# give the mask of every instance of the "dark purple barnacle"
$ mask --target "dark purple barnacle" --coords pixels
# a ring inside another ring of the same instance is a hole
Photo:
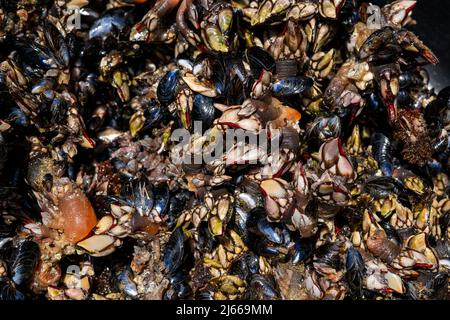
[[[22,293],[14,287],[13,283],[11,283],[8,279],[4,277],[0,277],[0,301],[15,301],[24,300],[25,298],[24,294]]]
[[[21,240],[18,244],[13,250],[13,254],[11,266],[11,279],[17,286],[21,286],[27,283],[32,277],[37,267],[39,261],[40,253],[39,247],[37,243],[31,240]]]
[[[282,96],[288,96],[297,95],[311,88],[313,84],[313,80],[309,78],[300,76],[290,77],[282,79],[276,82],[272,86],[272,91],[275,95]]]
[[[159,102],[163,105],[168,105],[174,101],[176,97],[177,93],[179,74],[179,70],[173,70],[167,72],[161,79],[158,84],[157,91],[157,95]]]
[[[165,247],[163,255],[163,262],[165,266],[166,270],[168,274],[172,274],[178,270],[184,260],[185,250],[184,232],[183,232],[182,228],[178,228],[174,231],[173,231]]]

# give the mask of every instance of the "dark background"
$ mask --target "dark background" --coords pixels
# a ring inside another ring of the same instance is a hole
[[[417,21],[417,25],[411,28],[420,38],[426,45],[430,47],[440,60],[440,64],[436,66],[431,66],[427,67],[431,77],[431,84],[438,90],[450,85],[450,0],[418,0],[417,6],[413,12],[413,18]],[[385,4],[392,1],[380,0],[371,0],[372,4]]]

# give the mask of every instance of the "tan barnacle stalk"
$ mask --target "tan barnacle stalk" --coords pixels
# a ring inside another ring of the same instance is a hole
[[[364,281],[366,287],[370,290],[385,292],[394,292],[398,293],[403,294],[406,290],[401,277],[394,273],[390,272],[387,266],[383,263],[377,260],[368,260],[366,263],[366,271]]]
[[[342,7],[345,3],[345,0],[321,0],[320,3],[319,7],[319,11],[322,16],[326,18],[333,19],[337,19],[339,14],[339,12]]]
[[[417,3],[417,1],[407,0],[397,0],[388,4],[382,8],[382,12],[386,20],[393,25],[400,28],[405,26],[412,22],[411,14]]]
[[[287,16],[288,19],[292,19],[296,21],[306,21],[312,19],[318,12],[318,6],[316,2],[314,1],[307,0],[307,1],[298,2],[294,3],[289,12]]]
[[[261,2],[259,7],[257,13],[252,16],[251,21],[251,25],[258,25],[270,20],[272,17],[276,17],[278,15],[286,14],[291,6],[295,2],[290,0],[268,0]]]
[[[433,178],[433,185],[434,187],[433,192],[437,194],[439,196],[443,196],[445,193],[446,188],[450,185],[448,176],[445,173],[441,172],[434,177]]]
[[[333,69],[336,61],[334,61],[336,53],[335,49],[331,49],[327,52],[318,52],[313,55],[310,60],[311,69],[309,71],[314,77],[318,81],[325,79],[329,76]]]
[[[293,193],[292,188],[288,182],[280,178],[276,178],[274,179],[263,180],[260,185],[262,191],[265,199],[265,207],[267,211],[267,217],[269,221],[280,221],[285,215],[289,215],[291,211],[294,207],[294,203],[289,200],[293,198]]]
[[[332,79],[324,94],[324,99],[332,111],[333,110],[339,112],[349,109],[356,114],[360,111],[359,109],[365,104],[360,94],[359,90],[365,90],[371,83],[374,77],[369,67],[369,63],[363,62],[348,61],[344,63],[336,74]]]
[[[342,177],[350,181],[354,180],[357,174],[354,172],[352,164],[349,160],[342,145],[340,138],[335,138],[326,142],[320,147],[319,152],[319,164],[321,169],[330,173],[330,174]]]
[[[305,58],[308,43],[306,34],[304,30],[301,25],[291,20],[289,20],[286,27],[286,31],[280,34],[276,33],[272,34],[270,33],[266,33],[264,39],[264,47],[273,57],[276,60],[296,59],[300,60]]]
[[[193,207],[194,208],[184,210],[177,220],[177,226],[182,226],[186,229],[192,223],[196,229],[202,221],[208,221],[209,230],[213,236],[220,236],[224,234],[228,223],[233,215],[235,208],[235,200],[233,196],[219,191],[220,192],[214,194],[209,192],[204,197],[203,203]]]
[[[155,4],[145,15],[140,22],[136,23],[133,27],[130,34],[130,41],[140,41],[151,42],[157,40],[159,40],[158,37],[163,22],[163,18],[169,14],[174,10],[181,1],[182,0],[158,0]]]
[[[345,295],[345,288],[338,283],[333,283],[327,280],[323,277],[320,277],[316,271],[312,268],[306,268],[305,273],[305,277],[302,286],[308,295],[308,299],[317,300],[325,299],[330,300],[338,300],[342,299]]]
[[[317,197],[319,214],[322,218],[327,219],[334,216],[341,207],[346,205],[350,200],[351,196],[350,191],[346,188],[346,183],[352,182],[356,177],[356,173],[343,148],[339,138],[335,138],[329,140],[322,144],[319,151],[319,167],[321,171],[321,176],[313,175],[313,182],[311,186],[313,194]]]
[[[362,140],[359,127],[360,126],[356,125],[354,127],[351,135],[347,141],[346,145],[346,149],[350,155],[361,155],[364,151],[363,145],[361,140]]]
[[[215,299],[222,300],[233,300],[239,297],[244,291],[246,286],[245,282],[239,276],[228,274],[228,270],[234,261],[241,256],[244,252],[248,250],[239,235],[234,230],[229,229],[225,235],[223,244],[219,244],[211,253],[205,253],[203,260],[203,265],[207,267],[212,279],[210,282],[215,287],[214,294]]]

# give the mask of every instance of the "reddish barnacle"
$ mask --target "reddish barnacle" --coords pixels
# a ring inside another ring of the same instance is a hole
[[[65,237],[69,242],[74,244],[88,236],[96,225],[97,223],[97,218],[93,208],[89,200],[83,192],[77,190],[66,195],[59,199],[59,208],[63,218],[63,228]]]

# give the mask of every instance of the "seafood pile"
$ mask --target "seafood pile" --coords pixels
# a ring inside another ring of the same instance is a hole
[[[438,58],[408,27],[415,23],[412,13],[417,1],[396,0],[382,7],[358,0],[108,0],[0,0],[0,300],[46,299],[61,300],[198,299],[202,300],[271,299],[447,299],[449,291],[450,249],[450,200],[449,196],[450,152],[450,86],[438,92],[430,86],[426,65],[439,63]],[[182,143],[175,135],[186,131]]]

